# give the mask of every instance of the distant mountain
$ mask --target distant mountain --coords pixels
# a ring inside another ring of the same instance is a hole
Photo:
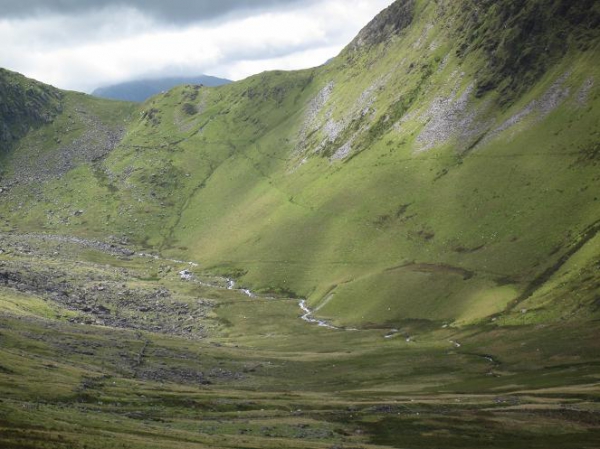
[[[200,75],[195,77],[173,77],[153,79],[136,80],[98,88],[93,91],[91,95],[104,98],[137,102],[142,102],[159,93],[180,85],[193,84],[197,85],[200,84],[207,86],[217,86],[231,83],[231,80],[204,75]]]

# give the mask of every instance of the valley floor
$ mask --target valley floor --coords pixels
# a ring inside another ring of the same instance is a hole
[[[57,236],[0,234],[0,448],[380,448],[600,448],[600,340],[597,326],[565,321],[547,324],[504,326],[491,322],[460,328],[421,321],[407,321],[399,328],[334,329],[301,319],[304,314],[297,299],[253,295],[194,264],[142,254],[122,242],[103,243]]]

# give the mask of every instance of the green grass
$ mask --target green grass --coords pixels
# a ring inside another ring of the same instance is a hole
[[[11,240],[29,247],[33,255],[10,252],[3,261],[13,267],[23,263],[39,274],[58,265],[68,273],[70,290],[89,283],[90,272],[95,274],[94,285],[108,285],[116,274],[128,287],[167,288],[179,299],[210,298],[214,309],[199,322],[209,331],[204,338],[188,338],[167,334],[68,323],[67,319],[82,312],[67,311],[45,294],[25,295],[3,288],[0,321],[0,442],[3,447],[27,448],[103,448],[114,447],[155,448],[186,447],[363,447],[439,447],[481,447],[494,441],[501,447],[520,447],[524,440],[537,447],[592,447],[600,429],[597,417],[597,329],[565,323],[543,327],[526,325],[499,327],[494,324],[446,328],[417,320],[405,322],[396,336],[386,339],[387,329],[344,331],[321,328],[302,321],[296,299],[249,298],[242,293],[179,280],[176,271],[182,264],[138,257],[126,259],[67,244],[14,235]],[[147,272],[162,266],[160,280],[143,280]],[[218,281],[194,267],[195,274],[208,283]],[[53,255],[57,245],[62,249],[59,256]]]

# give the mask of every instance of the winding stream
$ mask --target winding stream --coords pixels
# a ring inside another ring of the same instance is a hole
[[[187,281],[195,281],[202,285],[209,286],[213,288],[224,288],[228,290],[237,291],[251,298],[259,298],[260,296],[249,289],[241,288],[236,288],[236,281],[230,278],[226,278],[226,288],[220,285],[207,283],[196,278],[189,270],[185,269],[178,272],[182,280]],[[314,317],[314,312],[307,305],[307,299],[300,299],[298,304],[303,313],[300,317],[305,322],[326,328],[334,330],[357,331],[359,329],[353,328],[349,328],[334,326],[325,320],[321,320]],[[145,253],[136,253],[136,256],[143,257],[149,257],[158,260],[162,260],[174,263],[186,264],[192,267],[197,267],[198,263],[171,259],[164,259],[157,255]],[[272,297],[262,297],[265,299],[275,299]]]
[[[156,254],[144,252],[136,252],[126,248],[116,245],[74,237],[53,235],[49,234],[28,234],[27,236],[39,239],[50,240],[75,244],[88,247],[112,254],[121,254],[127,256],[132,256],[157,260],[178,264],[186,265],[193,268],[200,265],[195,262],[187,262],[183,260],[164,258]],[[177,272],[182,281],[194,281],[202,285],[214,288],[218,288],[237,291],[251,298],[259,298],[260,296],[249,289],[241,288],[236,288],[236,281],[230,278],[225,278],[226,286],[205,282],[195,277],[189,269],[185,268]],[[337,327],[324,320],[321,320],[314,317],[314,312],[307,305],[306,299],[299,299],[298,305],[302,311],[301,319],[305,322],[329,329],[336,330],[355,331],[359,329],[352,328]],[[265,299],[275,299],[271,297],[262,297]]]
[[[309,309],[306,303],[306,299],[299,300],[299,306],[304,313],[301,317],[301,319],[309,323],[316,324],[321,327],[325,327],[330,329],[341,330],[346,330],[346,329],[339,327],[334,326],[330,324],[326,321],[317,319],[313,317],[313,311]]]
[[[133,251],[128,248],[117,245],[75,237],[47,234],[22,234],[23,237],[69,243],[91,248],[111,254],[149,258],[156,260],[189,266],[191,268],[200,266],[195,262],[188,262],[181,260],[164,258],[156,254],[144,252],[137,252]],[[195,277],[191,270],[184,268],[177,272],[182,281],[192,281],[204,286],[220,289],[235,290],[251,298],[275,299],[272,297],[262,297],[248,289],[242,288],[236,288],[236,281],[230,278],[224,278],[225,282],[225,286],[213,283],[205,282]],[[359,329],[334,326],[325,320],[321,320],[314,317],[314,311],[309,308],[306,299],[298,299],[298,305],[302,312],[299,318],[308,323],[334,330],[356,331]]]

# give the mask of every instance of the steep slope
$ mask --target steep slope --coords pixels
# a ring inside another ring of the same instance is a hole
[[[0,198],[6,222],[1,226],[5,229],[22,231],[59,227],[69,233],[70,220],[78,220],[83,208],[88,212],[86,220],[98,214],[95,207],[108,208],[117,206],[111,200],[110,187],[101,168],[101,162],[119,143],[136,108],[135,104],[98,99],[81,93],[61,91],[8,71],[2,71],[5,81],[0,88],[12,95],[8,101],[4,99],[0,107],[7,111],[1,125],[8,130],[10,139],[0,157],[2,169],[0,180]],[[93,204],[81,200],[81,194],[89,189],[103,197]],[[71,198],[79,199],[79,208],[72,204]],[[69,181],[73,179],[81,180],[81,186]],[[28,213],[22,213],[24,206]]]
[[[155,95],[173,88],[180,85],[199,84],[207,86],[217,86],[231,83],[230,80],[204,75],[193,77],[173,77],[130,81],[109,86],[99,87],[92,92],[92,95],[103,98],[137,102],[143,102]]]
[[[53,87],[29,80],[22,76],[0,68],[0,155],[8,152],[16,142],[28,132],[31,127],[38,127],[51,122],[54,117],[61,112],[61,92]]]
[[[44,180],[44,188],[33,196],[28,186],[3,200],[3,213],[15,226],[66,232],[82,235],[116,235],[165,254],[196,260],[214,271],[239,277],[243,283],[263,290],[306,297],[319,315],[342,324],[392,326],[411,320],[463,324],[492,319],[504,324],[598,317],[600,197],[598,133],[600,126],[598,3],[539,0],[525,2],[421,1],[399,0],[379,16],[330,64],[313,70],[265,73],[218,89],[184,85],[148,101],[113,150],[61,174],[61,180]],[[20,142],[20,154],[29,155],[44,131],[33,131]],[[15,171],[16,156],[7,163]]]

